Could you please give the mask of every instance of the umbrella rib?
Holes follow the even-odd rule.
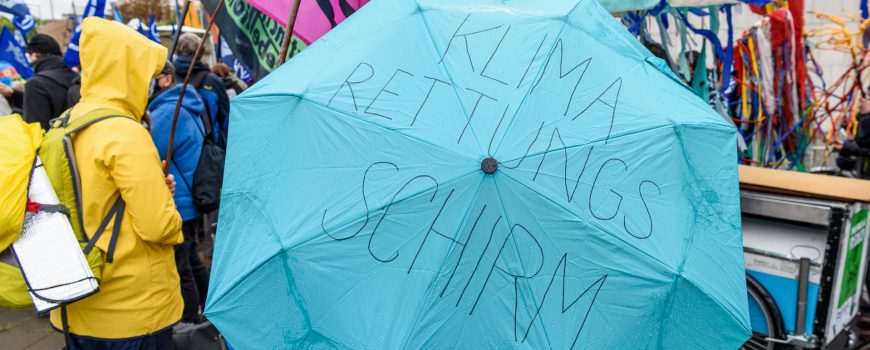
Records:
[[[549,122],[542,122],[537,132],[541,132],[545,128],[557,123],[564,121],[565,120],[561,118],[559,118]],[[517,114],[519,113],[519,108],[514,117],[505,132],[496,149],[496,153],[503,142],[502,141],[507,137],[509,130],[510,132],[510,127],[513,123]],[[525,104],[526,99],[524,96],[522,103]],[[518,139],[524,139],[529,136],[531,136],[531,133],[525,137]],[[532,88],[534,88],[534,84],[533,86]],[[613,137],[609,137],[612,139]]]
[[[449,70],[448,70],[446,65],[439,64],[443,70],[451,84],[451,88],[454,92],[458,104],[464,115],[467,122],[467,127],[470,131],[478,146],[479,151],[483,154],[484,149],[474,129],[471,125],[471,118],[463,103],[457,88],[457,84]],[[428,21],[423,14],[424,10],[417,0],[410,0],[417,6],[419,15],[426,29],[425,31],[430,40],[433,50],[437,55],[440,51],[437,46]],[[443,57],[441,57],[442,61],[443,64]],[[464,19],[467,20],[468,16]]]
[[[402,132],[395,129],[391,129],[387,127],[359,117],[348,112],[339,110],[310,99],[302,95],[294,95],[302,102],[306,102],[317,107],[333,112],[369,125],[371,125],[383,130],[395,133],[404,137],[430,146],[437,149],[447,152],[465,159],[476,160],[470,156],[462,154],[456,151],[439,146],[429,141]]]
[[[554,205],[562,209],[580,221],[588,224],[624,243],[625,245],[633,248],[637,251],[648,257],[652,260],[657,262],[669,270],[676,275],[680,274],[675,269],[659,259],[642,250],[631,244],[621,237],[615,234],[614,234],[600,226],[595,222],[591,220],[587,220],[567,208],[561,204],[544,195],[540,196]],[[520,181],[505,173],[504,175],[511,180],[531,191],[534,193],[538,193],[537,191]]]
[[[435,277],[428,288],[424,300],[429,300],[429,298],[435,291],[439,281],[440,281],[440,274],[443,268],[449,261],[450,256],[456,248],[456,244],[453,244],[444,256],[444,258]],[[456,234],[461,234],[467,226],[471,212],[470,210],[478,200],[483,186],[483,181],[481,181],[476,191],[474,196],[470,201],[468,207],[465,211],[465,215],[462,220],[463,225],[460,225],[456,232],[453,236],[457,238]],[[423,314],[426,304],[423,304],[413,325],[410,329],[409,333],[403,344],[402,348],[408,348],[408,344],[411,340]],[[430,306],[434,306],[436,304],[431,302]]]
[[[341,295],[335,303],[328,309],[323,312],[324,314],[329,312],[335,308],[342,299],[352,294],[352,290],[360,283],[366,280],[362,278],[349,288],[347,292]],[[426,189],[413,194],[394,202],[393,204],[400,203],[406,200],[424,195],[436,187],[430,187]],[[292,247],[284,248],[278,254],[284,254],[289,250],[303,245],[308,242],[309,242],[324,236],[322,234]],[[444,186],[448,184],[456,182],[470,175],[474,174],[477,170],[460,176],[459,176],[446,182],[439,186]],[[342,227],[346,227],[363,219],[359,218],[340,226]],[[427,289],[427,295],[430,295],[433,289],[434,285],[430,285],[429,289]],[[376,271],[376,269],[372,269],[366,276],[370,275]],[[404,243],[400,248],[405,246],[410,243],[410,240]],[[374,211],[376,212],[382,210],[385,206]],[[311,323],[313,329],[314,320],[312,320]],[[406,343],[411,339],[406,339]],[[480,188],[478,186],[478,194]],[[415,323],[415,327],[419,318]],[[412,332],[414,328],[411,328]],[[411,335],[409,332],[409,338]],[[270,257],[267,261],[271,259]]]
[[[392,205],[398,204],[410,199],[418,197],[423,195],[438,187],[444,187],[460,180],[479,171],[477,168],[475,170],[464,174],[443,183],[437,184],[413,193],[396,200],[392,201]],[[321,234],[312,236],[311,238],[288,247],[282,247],[282,252],[302,246],[308,243],[321,238],[328,234],[325,232],[321,232]],[[333,230],[340,230],[361,221],[366,218],[362,216],[355,219],[350,220],[342,224],[337,225]],[[390,204],[388,203],[378,208],[370,210],[369,213],[375,213],[385,209]]]
[[[611,141],[651,131],[667,128],[675,128],[681,126],[697,126],[710,129],[726,131],[732,127],[722,124],[707,122],[703,122],[699,123],[667,124],[645,129],[625,132],[619,134],[611,135],[609,138]],[[558,151],[567,150],[588,146],[597,143],[603,142],[608,137],[600,137],[590,141],[565,147],[534,152],[508,160],[502,161],[500,163],[504,164],[516,161],[521,161],[527,158],[535,157],[547,153]],[[529,145],[529,151],[533,145],[533,144]],[[515,165],[512,169],[517,168]]]
[[[513,226],[505,209],[506,207],[498,185],[494,178],[492,180],[495,187],[497,196],[504,216],[510,230],[509,232],[513,232]],[[540,322],[544,335],[544,337],[547,341],[548,348],[553,348],[551,339],[543,322],[543,316],[539,315],[536,319]],[[514,243],[515,250],[522,266],[525,268],[525,264],[522,263],[522,256],[519,252],[515,236],[509,233]],[[539,299],[534,296],[534,292],[532,288],[529,288],[529,294],[531,294],[533,303]],[[519,298],[519,294],[515,290],[515,298]],[[513,282],[516,283],[516,278]],[[522,340],[525,341],[525,336]]]
[[[271,220],[266,220],[269,224],[271,228],[270,235],[276,239],[281,249],[259,262],[252,268],[248,272],[229,282],[233,287],[217,297],[211,304],[217,304],[224,296],[228,294],[246,279],[252,275],[252,272],[258,270],[279,254],[283,254],[290,250],[306,244],[315,240],[322,238],[327,233],[322,233],[289,247],[285,247],[278,234],[278,230],[274,228]],[[393,202],[393,204],[400,203],[414,197],[420,196],[430,191],[436,187],[432,186],[420,191],[411,194]],[[465,177],[473,174],[481,170],[475,170],[464,174],[439,185],[444,186],[460,180]],[[363,216],[355,219],[349,220],[337,226],[338,230],[359,222],[365,218]],[[247,197],[251,194],[247,192],[236,192],[231,195],[239,195]],[[384,209],[385,205],[377,209],[370,212],[374,213]]]
[[[611,236],[644,255],[657,262],[662,266],[671,271],[674,275],[674,281],[679,278],[682,278],[688,282],[696,286],[699,290],[704,291],[704,289],[696,283],[687,277],[682,275],[682,271],[678,271],[664,262],[644,251],[631,244],[630,244],[618,235],[614,234],[600,226],[593,220],[586,221],[580,216],[567,208],[548,197],[542,195],[541,197],[567,212],[570,215],[581,221],[586,223]],[[711,300],[728,314],[730,318],[738,324],[741,324],[740,319],[732,313],[731,309],[726,307],[715,298],[708,298]],[[503,174],[508,178],[520,185],[535,193],[538,193],[529,186],[507,174]],[[685,263],[685,256],[683,256],[680,263],[681,265]]]
[[[253,275],[253,272],[258,270],[263,266],[280,254],[284,254],[289,250],[296,248],[323,237],[327,233],[322,233],[311,238],[289,247],[285,247],[276,230],[273,226],[270,232],[270,236],[274,237],[281,248],[276,252],[265,258],[245,273],[237,278],[229,282],[232,287],[216,297],[213,301],[209,300],[209,305],[218,304],[225,296],[229,294],[237,287]],[[394,204],[422,195],[436,187],[433,186],[406,196],[394,202]],[[439,185],[444,186],[453,183],[473,174],[479,170],[475,169],[474,171],[466,173]],[[337,227],[340,229],[358,222],[364,219],[362,216],[342,224]],[[234,195],[249,196],[247,192],[239,192]],[[376,212],[382,210],[386,205],[376,210],[370,212]],[[271,224],[271,220],[265,220]]]
[[[505,132],[499,140],[493,153],[496,154],[504,140],[507,136],[516,119],[525,105],[532,91],[537,85],[534,78],[531,81],[532,83],[520,102],[506,127]],[[546,52],[550,52],[552,54],[559,42],[561,36],[568,24],[568,20],[567,17],[559,31],[556,35],[552,45],[550,47]],[[545,73],[549,60],[545,60],[538,72],[534,77],[539,78]]]

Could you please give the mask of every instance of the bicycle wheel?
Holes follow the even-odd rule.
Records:
[[[769,338],[783,339],[785,333],[781,315],[773,299],[763,286],[751,276],[747,274],[747,290],[750,314],[750,319],[753,331],[751,338],[740,348],[743,350],[772,350],[777,349],[777,344],[765,340]]]

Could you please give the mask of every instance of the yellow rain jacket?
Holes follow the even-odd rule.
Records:
[[[0,221],[0,252],[5,250],[16,241],[21,231],[23,222],[30,176],[36,153],[42,139],[42,130],[38,123],[26,124],[18,114],[0,117],[0,175]],[[19,269],[0,262],[0,307],[22,307],[32,304],[22,275]]]
[[[147,130],[140,124],[125,118],[110,118],[97,123],[73,135],[73,147],[81,181],[83,218],[86,232],[94,232],[120,193],[126,204],[113,262],[104,265],[99,293],[67,306],[70,332],[77,335],[101,338],[121,339],[147,335],[169,327],[179,320],[182,312],[179,278],[175,267],[173,246],[182,243],[181,220],[164,179],[158,153]],[[152,78],[160,72],[166,60],[168,50],[122,24],[90,16],[83,21],[80,45],[82,72],[81,101],[72,108],[71,121],[96,109],[108,109],[139,120],[145,111],[149,84]],[[51,322],[56,329],[62,328],[60,309],[51,312]],[[107,251],[110,235],[102,235],[96,246]],[[105,231],[112,232],[112,222]]]
[[[26,124],[18,114],[0,117],[0,169],[0,223],[0,252],[6,249],[17,240],[22,228],[30,176],[36,153],[42,140],[42,132],[38,124]]]

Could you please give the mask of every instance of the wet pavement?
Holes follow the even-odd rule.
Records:
[[[62,334],[56,332],[51,329],[47,317],[43,318],[37,318],[36,313],[32,308],[24,308],[22,309],[0,309],[0,347],[4,350],[58,350],[63,348],[64,344]]]

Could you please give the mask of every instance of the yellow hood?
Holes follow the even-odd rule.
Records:
[[[95,17],[89,17],[83,20],[81,39],[79,47],[82,70],[81,100],[72,110],[72,119],[97,109],[111,109],[139,119],[145,112],[151,79],[161,71],[166,61],[167,49],[120,23]]]

